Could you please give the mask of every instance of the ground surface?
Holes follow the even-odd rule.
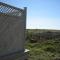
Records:
[[[32,37],[30,37],[31,38],[31,40],[29,39],[26,41],[26,46],[25,47],[28,48],[31,51],[29,52],[29,60],[60,60],[60,38],[59,37],[56,37],[57,35],[55,36],[55,34],[53,36],[55,36],[56,38],[52,37],[52,39],[49,38],[49,39],[46,40],[44,37],[45,40],[41,41],[36,38],[36,40],[38,40],[38,41],[34,41],[35,38],[33,39]],[[28,35],[30,36],[29,34],[31,33],[31,31],[28,32],[29,34]],[[36,30],[32,31],[36,33]],[[55,32],[53,31],[54,33],[56,33],[56,31]],[[33,40],[33,42],[31,42]],[[34,34],[32,33],[32,34]],[[60,31],[59,31],[60,32]],[[30,33],[29,32],[30,32]],[[44,34],[43,34],[44,35]],[[50,35],[49,36],[50,36]],[[59,35],[60,36],[60,35]]]

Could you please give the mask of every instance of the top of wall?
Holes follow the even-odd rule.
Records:
[[[0,2],[0,13],[10,15],[17,16],[21,16],[23,11],[25,10],[23,9],[21,9],[7,4]]]

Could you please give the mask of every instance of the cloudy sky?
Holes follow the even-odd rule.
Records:
[[[21,7],[22,8],[23,7],[27,7],[27,15],[26,28],[31,29],[60,29],[60,0],[0,0],[0,2],[4,2],[9,4],[20,8]]]

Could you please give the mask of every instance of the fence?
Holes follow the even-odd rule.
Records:
[[[0,60],[7,60],[10,59],[10,60],[15,60],[15,59],[13,59],[10,57],[10,54],[12,57],[15,57],[16,55],[15,53],[17,53],[18,52],[19,54],[23,54],[24,51],[24,43],[25,43],[25,27],[26,27],[26,8],[23,9],[17,8],[4,3],[0,2]],[[7,56],[9,56],[7,57]],[[8,58],[8,59],[7,59]]]

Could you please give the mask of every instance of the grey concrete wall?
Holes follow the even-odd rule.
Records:
[[[24,33],[25,35],[25,23],[27,23],[23,20],[26,19],[22,16],[23,17],[18,17],[10,16],[2,14],[2,16],[0,13],[0,55],[2,55],[14,52],[21,50],[25,49],[24,48],[25,37]]]

